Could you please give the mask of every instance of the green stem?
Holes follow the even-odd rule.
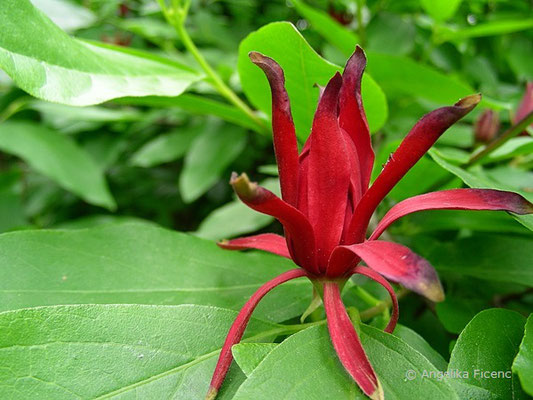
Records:
[[[0,114],[0,123],[5,121],[18,112],[24,110],[33,99],[29,97],[24,97],[17,99],[10,103]]]
[[[500,147],[510,139],[516,136],[526,129],[533,121],[533,111],[528,114],[521,120],[517,123],[507,129],[503,134],[499,136],[492,142],[486,146],[480,151],[472,155],[468,162],[462,165],[462,167],[467,167],[473,165],[478,162],[489,154],[495,150]]]
[[[371,319],[376,316],[380,314],[385,314],[392,305],[392,301],[389,299],[382,301],[377,305],[365,310],[360,313],[361,320],[366,321]],[[399,300],[409,293],[409,290],[402,287],[397,294],[397,299]]]
[[[476,164],[495,150],[500,147],[510,139],[516,136],[526,129],[533,121],[533,112],[529,112],[522,120],[508,128],[505,132],[479,151],[473,154],[467,162],[460,165],[461,168],[467,168]],[[456,178],[455,174],[450,176],[447,176],[437,182],[428,189],[429,192],[435,191],[449,183]]]
[[[367,291],[361,287],[357,286],[352,289],[355,291],[355,294],[369,305],[372,306],[376,306],[383,302],[382,301],[376,298]]]
[[[228,87],[217,73],[209,64],[192,40],[185,27],[185,21],[188,10],[189,1],[184,7],[180,8],[179,1],[172,0],[172,9],[167,9],[164,0],[159,0],[160,5],[168,22],[174,27],[186,49],[192,54],[196,61],[209,78],[211,84],[219,93],[240,110],[258,126],[260,133],[269,134],[269,130],[264,123],[244,101],[240,99],[232,89]]]

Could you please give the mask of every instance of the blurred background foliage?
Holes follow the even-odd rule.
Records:
[[[236,201],[228,182],[231,171],[243,171],[272,190],[279,190],[268,120],[270,92],[259,70],[248,61],[247,52],[255,49],[275,58],[284,66],[300,141],[306,138],[319,91],[312,85],[325,83],[343,64],[358,42],[368,55],[368,73],[362,88],[377,157],[377,171],[415,122],[428,111],[478,91],[485,97],[477,109],[445,134],[434,147],[388,196],[383,212],[399,200],[435,189],[466,186],[513,190],[533,201],[533,141],[526,131],[475,164],[468,161],[476,151],[513,125],[528,82],[533,81],[533,2],[525,0],[402,0],[269,1],[249,0],[192,1],[185,26],[189,35],[222,82],[255,111],[251,116],[231,102],[210,79],[164,16],[156,0],[31,0],[33,4],[64,31],[82,40],[63,45],[64,35],[38,14],[23,17],[31,22],[40,18],[44,28],[26,31],[28,54],[22,55],[43,64],[69,67],[59,73],[48,67],[44,85],[28,60],[16,60],[21,51],[5,37],[0,42],[0,100],[0,232],[32,228],[71,229],[139,219],[214,240],[260,231],[280,231],[280,226],[267,216],[257,214]],[[441,354],[447,354],[455,336],[478,311],[491,306],[504,306],[526,314],[533,306],[530,218],[489,212],[435,211],[416,214],[394,225],[389,233],[429,259],[437,267],[446,285],[448,299],[434,309],[412,295],[402,301],[402,323],[416,328]],[[97,91],[74,95],[73,83],[66,84],[59,95],[53,86],[62,79],[83,80],[85,73],[92,73],[94,87],[97,75],[114,74],[121,83],[101,80]],[[489,128],[475,135],[475,122],[487,110],[492,110]],[[127,88],[143,72],[152,79],[134,93]],[[45,61],[39,59],[40,46],[54,46],[55,54]],[[17,25],[17,14],[5,6],[0,17]],[[386,295],[368,282],[366,288],[380,298]],[[129,54],[143,60],[131,65]],[[171,71],[179,66],[179,80]]]

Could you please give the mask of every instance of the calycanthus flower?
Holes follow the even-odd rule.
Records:
[[[416,123],[386,164],[377,179],[369,186],[374,157],[368,126],[361,99],[361,78],[367,62],[363,50],[358,46],[347,63],[342,75],[338,73],[331,79],[321,94],[309,137],[299,155],[288,95],[285,89],[283,71],[275,61],[257,52],[250,53],[251,60],[264,71],[271,87],[273,142],[278,164],[282,198],[250,181],[246,174],[233,174],[230,182],[239,198],[252,209],[273,216],[283,225],[285,237],[268,233],[222,242],[220,246],[227,249],[259,249],[292,259],[300,268],[289,270],[261,286],[240,311],[229,332],[220,354],[207,397],[215,398],[232,361],[231,346],[239,342],[254,309],[263,296],[275,287],[291,279],[307,276],[322,294],[330,336],[335,350],[342,364],[364,393],[373,399],[382,399],[384,395],[379,381],[367,357],[341,299],[341,289],[352,274],[361,274],[383,285],[392,297],[393,312],[385,332],[393,332],[398,318],[398,305],[395,293],[385,277],[434,301],[443,301],[444,293],[436,272],[429,262],[402,245],[377,239],[391,224],[404,215],[424,210],[443,209],[482,210],[504,210],[519,214],[533,213],[533,205],[518,194],[488,189],[454,189],[418,195],[400,202],[390,209],[367,239],[366,233],[371,217],[379,204],[395,185],[428,150],[446,129],[473,109],[481,99],[480,94],[465,97],[452,106],[440,108],[429,113]],[[362,260],[367,266],[358,265]]]

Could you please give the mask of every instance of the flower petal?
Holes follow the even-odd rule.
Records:
[[[359,338],[342,302],[339,288],[337,283],[333,282],[326,282],[324,285],[324,304],[326,312],[328,327],[332,343],[341,362],[346,370],[359,386],[364,393],[372,399],[384,399],[383,390],[377,377],[364,351]]]
[[[351,272],[354,274],[360,274],[365,276],[369,278],[382,285],[388,292],[391,298],[393,310],[390,320],[385,329],[386,332],[391,333],[393,332],[396,326],[399,316],[399,309],[398,302],[396,294],[394,290],[387,280],[386,280],[379,274],[375,271],[367,267],[361,266],[356,266]]]
[[[449,127],[473,109],[481,99],[481,95],[472,95],[462,99],[453,106],[439,108],[431,112],[418,121],[391,156],[378,177],[362,198],[356,209],[346,236],[346,243],[360,243],[364,238],[368,224],[373,213],[380,202],[409,170],[429,149],[442,134]]]
[[[250,52],[249,55],[251,61],[263,70],[270,84],[272,96],[272,119],[273,141],[279,172],[282,198],[295,207],[297,199],[298,171],[298,150],[294,124],[292,117],[289,98],[284,85],[285,81],[283,70],[274,60],[257,52]]]
[[[245,304],[234,321],[229,331],[219,356],[206,398],[206,400],[215,398],[222,384],[232,362],[232,355],[231,350],[232,346],[240,341],[243,335],[252,313],[259,302],[270,290],[283,283],[296,278],[306,276],[305,270],[299,269],[289,270],[261,286],[251,297]]]
[[[397,282],[409,289],[424,296],[433,301],[438,302],[444,300],[444,293],[438,276],[434,268],[424,259],[416,254],[406,247],[396,243],[375,240],[373,241],[366,241],[362,243],[337,247],[332,254],[328,265],[327,276],[332,277],[342,274],[346,268],[344,264],[347,254],[351,253],[355,254],[359,257],[371,268],[392,281]]]
[[[349,160],[346,145],[338,124],[337,116],[338,94],[343,80],[338,72],[329,82],[319,102],[313,123],[308,157],[308,176],[307,180],[308,210],[309,220],[315,229],[317,248],[317,260],[319,267],[325,269],[330,253],[339,242],[344,225],[348,188],[350,181]]]
[[[282,256],[290,259],[290,255],[285,238],[279,235],[271,233],[266,233],[229,240],[219,242],[217,245],[222,248],[232,250],[258,249]]]
[[[517,193],[488,189],[452,189],[424,194],[412,197],[402,201],[391,208],[381,220],[375,230],[370,237],[369,240],[377,239],[390,225],[398,219],[408,214],[426,210],[446,209],[451,210],[500,210],[512,212],[518,214],[526,214],[533,213],[533,204],[528,201]]]
[[[363,106],[361,94],[361,81],[364,70],[366,66],[366,57],[361,47],[357,46],[354,53],[347,62],[343,74],[343,84],[340,91],[339,104],[339,119],[340,127],[347,132],[354,144],[356,149],[359,162],[358,170],[353,172],[359,173],[360,186],[365,190],[368,188],[374,162],[374,153],[372,147],[369,128]]]
[[[291,253],[291,257],[295,263],[313,273],[317,273],[315,254],[315,239],[312,226],[307,218],[301,212],[266,189],[259,186],[256,183],[250,182],[247,175],[243,174],[239,176],[233,172],[230,182],[239,198],[249,207],[257,211],[274,217],[279,220],[284,227],[289,249]]]

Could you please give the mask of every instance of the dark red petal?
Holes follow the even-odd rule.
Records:
[[[393,281],[401,284],[407,288],[424,296],[433,301],[438,302],[444,300],[444,293],[436,271],[426,260],[416,254],[406,247],[396,243],[374,240],[352,245],[342,246],[338,246],[332,253],[327,272],[327,277],[334,277],[343,274],[345,270],[345,265],[346,253],[353,253],[360,257],[368,266],[387,278]]]
[[[361,81],[366,64],[366,58],[363,50],[358,45],[352,56],[348,60],[343,73],[343,84],[340,91],[339,104],[339,119],[340,127],[348,133],[355,145],[360,165],[357,172],[359,174],[360,186],[365,190],[367,189],[372,171],[374,160],[374,153],[372,147],[369,129],[364,110],[361,95]]]
[[[375,230],[370,237],[369,240],[377,239],[390,225],[398,219],[408,214],[421,211],[441,209],[454,210],[500,210],[512,212],[518,214],[526,214],[533,213],[533,204],[518,194],[510,192],[488,189],[452,189],[443,191],[429,193],[409,198],[397,204],[391,208],[381,220]]]
[[[310,140],[308,160],[307,196],[309,220],[315,229],[317,248],[317,260],[319,267],[325,269],[330,253],[339,242],[344,225],[348,188],[350,181],[349,161],[345,141],[338,126],[337,114],[338,94],[343,80],[338,72],[329,82],[321,98],[314,118]]]
[[[427,114],[419,121],[415,125],[404,139],[398,148],[391,156],[381,173],[362,198],[356,209],[346,236],[346,243],[352,243],[361,242],[364,238],[369,221],[375,209],[380,202],[409,170],[429,149],[442,134],[449,127],[473,109],[481,99],[481,95],[472,95],[462,99],[453,106],[440,108]]]
[[[396,326],[398,320],[399,314],[399,309],[398,302],[396,294],[394,290],[387,280],[386,280],[379,274],[375,271],[367,267],[361,266],[356,266],[351,272],[354,274],[360,274],[365,276],[375,281],[383,286],[388,292],[390,296],[392,301],[393,311],[389,322],[385,329],[386,332],[391,333],[393,332]]]
[[[228,371],[232,361],[232,355],[231,350],[232,346],[240,341],[243,335],[252,313],[259,302],[270,290],[283,283],[290,280],[301,277],[306,276],[305,271],[298,268],[286,272],[261,286],[244,305],[231,327],[226,338],[217,362],[206,399],[214,399],[220,388]]]
[[[274,217],[279,220],[284,227],[288,241],[292,259],[300,266],[309,270],[310,272],[317,273],[315,255],[315,241],[313,229],[307,218],[301,212],[266,189],[259,186],[256,183],[250,182],[246,174],[238,176],[234,172],[230,182],[239,198],[248,206],[257,211]]]
[[[359,338],[342,302],[338,285],[334,282],[326,282],[324,285],[324,304],[326,312],[328,327],[332,343],[339,358],[342,364],[364,393],[372,399],[384,399],[383,390],[377,377],[364,351]]]
[[[233,250],[255,249],[262,250],[288,258],[290,258],[290,255],[285,238],[279,235],[270,233],[262,234],[224,241],[217,243],[219,247],[226,249]]]
[[[294,124],[292,117],[289,98],[284,85],[285,81],[283,70],[274,60],[257,52],[250,52],[249,56],[253,63],[260,67],[264,72],[270,84],[272,96],[272,123],[274,148],[278,166],[282,196],[285,201],[296,207],[297,195],[298,173],[298,150]]]

